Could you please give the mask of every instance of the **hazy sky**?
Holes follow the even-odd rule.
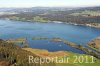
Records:
[[[39,6],[43,6],[47,7],[45,6],[50,7],[57,7],[62,6],[69,7],[73,7],[86,6],[100,6],[100,0],[0,0],[0,7],[34,7]]]

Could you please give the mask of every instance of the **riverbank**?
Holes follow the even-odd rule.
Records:
[[[76,25],[85,26],[97,28],[100,28],[100,23],[87,23],[83,24],[73,23],[67,23],[65,24],[70,24],[74,25],[78,26]]]

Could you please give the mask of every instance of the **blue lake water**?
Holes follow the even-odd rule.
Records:
[[[100,37],[100,29],[90,27],[84,26],[78,26],[69,24],[59,23],[61,24],[55,23],[41,23],[33,22],[35,23],[27,22],[16,21],[4,20],[0,20],[0,38],[3,39],[19,38],[27,38],[28,40],[28,44],[33,48],[48,49],[46,50],[52,51],[65,50],[74,52],[79,53],[83,53],[82,51],[71,47],[60,42],[53,42],[46,40],[32,40],[32,37],[48,37],[50,38],[55,37],[59,37],[65,40],[67,40],[73,42],[77,44],[81,44],[85,46],[89,41],[97,37]]]

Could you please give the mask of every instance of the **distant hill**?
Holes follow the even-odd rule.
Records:
[[[5,9],[1,8],[0,11],[1,14],[2,14],[2,11],[4,15],[2,15],[0,15],[0,18],[12,18],[13,16],[15,17],[19,17],[22,21],[23,17],[24,19],[29,21],[33,20],[33,18],[38,16],[44,19],[45,20],[52,21],[50,22],[55,21],[60,21],[68,23],[72,23],[76,24],[74,23],[78,24],[82,24],[84,25],[92,23],[100,23],[100,7],[81,7],[75,8],[61,7],[34,7],[30,8],[6,8],[8,9],[4,8]],[[10,14],[7,14],[8,13]]]
[[[30,8],[0,8],[0,12],[29,12],[42,11],[65,11],[70,10],[75,8],[60,7],[32,7]]]
[[[74,10],[100,10],[100,9],[99,5],[98,7],[37,7],[23,8],[0,8],[0,12],[32,12],[40,10],[43,11],[61,11]]]

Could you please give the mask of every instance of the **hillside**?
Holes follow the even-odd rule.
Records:
[[[85,54],[76,54],[76,53],[68,52],[68,51],[57,51],[57,52],[50,52],[46,50],[34,49],[33,48],[23,48],[24,50],[32,52],[33,54],[39,55],[40,57],[43,57],[43,58],[53,58],[55,63],[56,62],[56,64],[57,66],[97,66],[100,65],[100,60],[99,59],[93,58],[93,62],[91,62],[92,61],[91,58],[93,56],[85,55]],[[75,61],[75,55],[77,58],[79,57],[80,58],[80,57],[83,57],[83,58],[81,58],[81,60],[79,58],[78,61],[74,62]],[[64,63],[62,63],[63,62],[62,59],[66,59],[64,60]],[[86,61],[87,58],[88,62]],[[69,60],[67,58],[70,58]],[[56,60],[55,58],[57,58]],[[58,61],[59,63],[57,63]],[[78,61],[80,61],[78,62]],[[65,58],[66,57],[66,58]],[[83,58],[84,58],[84,59]],[[82,60],[83,59],[83,60]],[[82,61],[82,62],[81,62]]]
[[[100,53],[100,37],[99,37],[97,38],[96,38],[88,43],[89,46],[99,51]]]
[[[29,65],[28,56],[30,55],[34,57],[35,59],[35,57],[40,58],[40,57],[35,54],[32,53],[24,50],[21,48],[11,43],[8,43],[4,41],[1,39],[0,40],[0,66],[40,66],[40,64],[38,63],[30,63]],[[55,66],[55,64],[53,63],[47,63],[43,62],[45,63],[41,64],[41,66]]]
[[[0,66],[64,66],[68,65],[73,66],[91,66],[89,65],[94,66],[98,66],[100,63],[99,64],[100,60],[94,57],[92,58],[93,57],[88,55],[82,54],[78,54],[70,52],[65,51],[51,52],[46,51],[48,50],[43,50],[31,48],[22,48],[18,46],[16,46],[16,45],[12,43],[8,43],[4,41],[1,39],[0,40]],[[53,61],[49,59],[52,58],[58,57],[58,59],[54,59],[53,62],[47,63],[45,62],[40,65],[39,63],[30,63],[29,65],[28,58],[29,55],[33,56],[35,58],[48,58],[48,60]],[[89,62],[85,61],[85,60],[81,62],[81,63],[77,61],[77,63],[74,62],[75,58],[74,56],[81,57],[81,56],[85,58],[87,57],[88,61]],[[67,58],[65,61],[67,62],[61,63],[62,61],[59,59],[64,59],[66,57],[72,58],[68,61]],[[56,63],[57,60],[59,63]]]

